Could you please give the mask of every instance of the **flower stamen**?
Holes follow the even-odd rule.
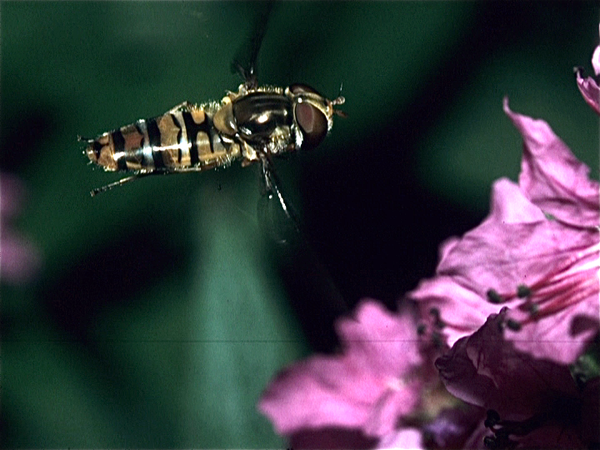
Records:
[[[600,243],[576,253],[557,264],[553,270],[531,285],[519,284],[515,291],[508,294],[501,294],[493,289],[489,289],[486,294],[489,302],[496,304],[505,303],[512,300],[523,299],[522,303],[516,306],[516,308],[527,313],[529,317],[519,322],[522,325],[561,311],[576,304],[593,295],[597,295],[599,291],[598,271],[600,267]]]

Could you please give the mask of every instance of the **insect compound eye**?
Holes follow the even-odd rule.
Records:
[[[311,149],[316,147],[323,141],[327,134],[328,130],[328,119],[324,112],[315,106],[311,102],[303,101],[302,94],[308,94],[319,99],[321,102],[324,98],[313,89],[305,85],[298,84],[290,86],[290,92],[299,98],[295,103],[294,114],[303,136],[302,149]]]

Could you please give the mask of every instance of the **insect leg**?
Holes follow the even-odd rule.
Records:
[[[105,192],[114,188],[121,186],[126,183],[145,177],[155,175],[176,174],[198,172],[203,172],[220,166],[216,161],[202,166],[192,167],[186,167],[172,168],[168,170],[155,170],[147,172],[138,173],[101,187],[93,189],[89,194],[93,197],[100,193]]]
[[[100,188],[96,188],[89,192],[92,197],[93,197],[100,193],[105,192],[112,189],[116,187],[122,186],[123,184],[151,175],[153,175],[157,172],[149,172],[145,173],[141,173],[137,174],[121,179],[117,181],[101,187]]]

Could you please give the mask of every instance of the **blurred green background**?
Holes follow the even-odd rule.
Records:
[[[502,175],[517,180],[522,140],[502,111],[502,97],[508,94],[512,110],[546,120],[598,178],[598,118],[578,94],[572,68],[580,64],[591,74],[590,56],[598,42],[598,8],[595,2],[327,2],[284,2],[272,8],[258,62],[259,82],[281,86],[301,81],[334,98],[342,85],[347,119],[336,118],[332,133],[317,150],[280,161],[277,169],[287,196],[298,211],[307,242],[281,246],[263,234],[257,213],[259,169],[234,167],[208,173],[144,179],[91,199],[88,191],[120,178],[89,166],[76,135],[92,136],[145,117],[158,116],[182,101],[219,100],[227,90],[236,90],[241,80],[230,68],[232,61],[247,45],[268,6],[253,2],[1,2],[0,170],[18,175],[28,186],[27,201],[16,225],[41,251],[45,263],[35,282],[22,286],[2,285],[2,341],[1,442],[4,447],[165,447],[223,448],[280,447],[284,445],[255,406],[262,390],[277,370],[313,351],[330,351],[337,346],[331,322],[367,295],[391,305],[422,278],[433,274],[440,241],[474,227],[487,213],[491,183]]]

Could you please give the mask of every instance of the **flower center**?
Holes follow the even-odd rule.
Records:
[[[599,285],[598,272],[600,268],[600,243],[575,253],[555,266],[552,270],[531,285],[520,284],[513,292],[502,294],[492,289],[488,290],[487,295],[488,301],[497,304],[515,300],[523,299],[516,308],[529,316],[519,322],[513,321],[506,324],[511,328],[516,329],[525,324],[559,312],[593,296],[597,298],[599,291]]]

